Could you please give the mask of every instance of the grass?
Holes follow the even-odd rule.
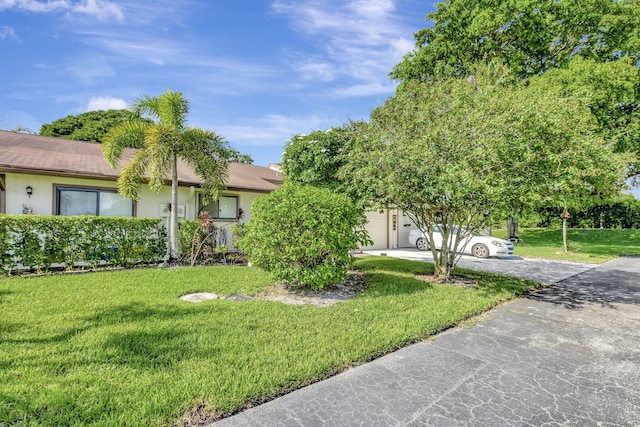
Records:
[[[519,236],[523,242],[516,243],[515,254],[519,256],[555,259],[583,262],[603,262],[622,255],[640,256],[640,229],[568,229],[567,236],[569,253],[563,253],[562,229],[519,229]],[[494,237],[506,238],[507,233],[504,228],[493,232]]]
[[[235,293],[255,294],[271,284],[267,275],[251,267],[209,267],[163,270],[151,269],[0,279],[0,425],[161,425],[182,424],[186,413],[214,416],[224,415],[321,379],[442,331],[538,285],[534,282],[483,273],[459,270],[479,283],[476,287],[465,288],[425,283],[414,278],[414,273],[431,273],[431,264],[381,257],[358,258],[357,267],[365,271],[369,287],[363,295],[332,307],[294,306],[263,300],[240,302],[218,299],[195,304],[178,300],[179,295],[201,290],[224,295]]]

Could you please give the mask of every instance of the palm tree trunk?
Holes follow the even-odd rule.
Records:
[[[178,185],[177,162],[177,157],[174,153],[172,161],[171,182],[171,208],[170,213],[169,236],[169,261],[176,261],[178,258]]]

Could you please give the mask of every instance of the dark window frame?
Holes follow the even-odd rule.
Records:
[[[77,185],[59,184],[53,184],[53,209],[54,215],[60,215],[60,204],[61,202],[60,191],[75,191],[80,192],[95,193],[97,194],[96,203],[96,208],[94,216],[100,216],[100,193],[118,193],[117,189],[105,187]],[[131,213],[130,217],[137,217],[137,205],[136,201],[131,201]]]
[[[223,194],[217,199],[207,204],[204,204],[203,201],[204,194],[200,193],[198,199],[198,205],[199,207],[198,212],[203,212],[207,206],[211,206],[211,210],[207,210],[210,214],[212,219],[223,221],[238,221],[238,215],[240,204],[240,196],[236,194]],[[235,215],[232,217],[219,217],[220,210],[219,206],[220,198],[235,198]]]
[[[4,174],[0,174],[0,213],[6,213],[6,175]]]

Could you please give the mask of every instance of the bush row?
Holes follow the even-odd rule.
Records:
[[[80,216],[73,217],[28,215],[0,215],[0,264],[3,274],[9,274],[17,268],[40,271],[49,269],[57,265],[69,269],[80,265],[94,267],[99,265],[126,266],[158,262],[165,256],[167,237],[166,230],[160,219]]]
[[[628,198],[623,200],[608,203],[604,203],[578,209],[570,210],[570,217],[568,220],[568,226],[572,228],[591,228],[620,229],[640,228],[640,201],[632,198]],[[560,213],[564,210],[561,208],[544,208],[537,211],[535,217],[535,222],[534,226],[541,227],[559,227],[561,223]]]

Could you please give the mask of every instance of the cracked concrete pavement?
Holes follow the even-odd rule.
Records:
[[[640,419],[640,258],[622,258],[600,265],[593,265],[513,258],[482,260],[463,257],[461,266],[516,275],[554,285],[524,298],[507,303],[477,318],[472,326],[453,328],[427,341],[412,345],[364,365],[212,424],[216,427],[231,426],[439,426],[574,425],[639,426]],[[409,257],[420,257],[420,253],[409,251]]]

